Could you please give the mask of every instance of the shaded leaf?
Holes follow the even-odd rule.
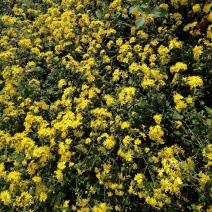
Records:
[[[88,150],[83,146],[81,145],[76,145],[78,146],[74,146],[74,147],[77,151],[81,153],[86,154]]]
[[[158,17],[164,17],[168,12],[164,9],[159,7],[155,7],[150,13],[149,16]]]
[[[212,109],[208,107],[205,107],[206,111],[210,114],[212,115]]]
[[[100,11],[99,9],[95,11],[95,13],[97,17],[97,18],[101,19],[103,15],[101,11],[101,9]]]
[[[135,22],[136,27],[137,29],[141,28],[144,24],[146,19],[145,18],[141,16],[140,18],[139,16]]]

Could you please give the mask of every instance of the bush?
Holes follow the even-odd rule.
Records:
[[[112,1],[66,0],[50,0],[22,1],[5,0],[1,2],[9,9],[1,9],[0,26],[0,147],[0,203],[1,211],[158,211],[212,211],[211,199],[212,193],[211,169],[212,163],[212,80],[211,60],[212,16],[212,4],[204,1],[146,1],[116,0]]]

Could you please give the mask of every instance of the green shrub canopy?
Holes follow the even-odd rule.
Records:
[[[118,0],[111,1],[87,0],[2,0],[0,4],[0,211],[60,211],[64,212],[75,211],[79,212],[134,211],[212,211],[211,199],[212,195],[212,77],[212,5],[209,1],[171,0],[148,1]]]

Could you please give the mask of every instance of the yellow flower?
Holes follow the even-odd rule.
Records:
[[[107,106],[112,106],[115,102],[114,98],[110,95],[105,95],[104,98],[106,102]]]
[[[176,103],[183,99],[184,98],[181,94],[177,93],[174,95],[174,102]]]
[[[132,160],[132,151],[130,150],[126,152],[124,156],[124,158],[127,160],[125,161],[131,162]]]
[[[176,64],[170,67],[170,72],[173,73],[177,73],[181,70],[187,70],[187,65],[185,63],[181,62],[177,62]]]
[[[113,81],[118,81],[120,79],[121,71],[120,73],[119,69],[115,69],[112,75],[113,75]]]
[[[97,193],[96,192],[95,188],[92,186],[90,188],[90,192],[93,194]]]
[[[162,119],[162,115],[161,114],[159,115],[154,115],[153,118],[155,120],[156,124],[160,125],[158,124],[160,124]]]
[[[200,4],[195,4],[192,8],[193,12],[196,13],[201,9],[200,6]]]
[[[122,89],[122,90],[118,95],[119,100],[121,104],[122,105],[132,102],[133,98],[134,94],[135,96],[136,89],[133,87],[126,87]]]
[[[175,109],[179,112],[183,109],[187,107],[187,104],[183,101],[178,101],[175,106]]]
[[[212,3],[206,3],[203,8],[203,10],[205,13],[209,13],[211,6],[212,8]]]
[[[144,149],[145,153],[148,153],[150,149],[147,147]]]
[[[160,144],[163,144],[164,142],[162,138],[164,135],[164,133],[161,127],[159,126],[161,125],[157,125],[155,126],[150,126],[149,131],[149,138],[154,141],[156,141]]]
[[[181,121],[176,121],[176,129],[178,129],[183,125]]]
[[[110,63],[110,58],[108,56],[104,55],[103,58],[103,63]]]
[[[16,182],[20,181],[21,177],[21,173],[20,173],[16,171],[13,171],[9,173],[7,177],[9,181],[13,181]]]
[[[65,163],[67,162],[62,162],[64,161],[60,162],[59,162],[57,166],[58,169],[61,170],[65,169],[66,167]]]
[[[67,84],[65,79],[62,79],[58,81],[58,88],[60,89],[65,85]]]
[[[163,3],[159,5],[159,7],[164,9],[168,11],[169,7],[168,4]]]
[[[58,181],[62,181],[63,177],[63,175],[61,171],[62,170],[58,170],[54,171],[54,172]]]
[[[196,60],[198,60],[200,56],[203,52],[203,47],[201,46],[196,46],[193,48],[194,58]]]
[[[147,88],[149,85],[149,87],[153,87],[155,84],[155,80],[151,79],[145,77],[142,83],[141,82],[141,86],[144,88]]]
[[[26,48],[30,48],[32,46],[31,41],[30,39],[21,39],[18,44],[20,47]]]
[[[205,174],[201,171],[198,175],[199,177],[200,189],[203,190],[205,185],[211,178],[207,175]]]
[[[41,183],[42,182],[42,178],[38,176],[36,176],[31,179],[36,183]]]
[[[146,39],[150,36],[142,30],[139,30],[137,33],[138,36],[143,39]]]
[[[186,100],[187,103],[190,104],[193,102],[193,98],[191,97],[187,97]]]
[[[129,122],[125,121],[126,122],[122,122],[121,127],[121,129],[126,129],[130,127],[130,126]]]
[[[124,146],[128,146],[129,144],[133,139],[129,136],[127,134],[127,137],[126,135],[122,141],[124,145]]]
[[[123,42],[122,38],[120,38],[116,40],[116,45],[121,46]]]
[[[9,205],[12,201],[11,200],[11,196],[9,192],[7,191],[2,191],[0,194],[0,198],[4,205]]]
[[[121,209],[117,204],[115,207],[116,212],[117,211],[121,211]]]
[[[41,202],[45,202],[47,198],[47,194],[45,192],[41,192],[39,196],[39,201]]]
[[[114,147],[115,143],[115,141],[113,136],[108,136],[110,137],[107,137],[105,141],[104,140],[103,144],[107,149],[112,149]]]
[[[139,184],[137,185],[142,185],[144,177],[144,175],[143,174],[139,174],[139,173],[135,175],[134,180]]]
[[[203,84],[203,80],[198,76],[189,76],[188,78],[187,76],[187,81],[186,82],[190,87],[191,91],[194,87],[195,88],[199,86],[202,86]]]

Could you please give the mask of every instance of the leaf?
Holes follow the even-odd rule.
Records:
[[[210,150],[208,146],[207,147],[206,145],[205,150],[208,155],[210,152]]]
[[[189,165],[189,169],[190,171],[194,171],[195,167],[195,165],[193,161],[191,161],[191,163]]]
[[[192,204],[191,207],[193,210],[194,211],[198,211],[197,208],[198,207],[194,204]]]
[[[138,9],[139,11],[144,13],[149,14],[150,12],[150,11],[146,6],[142,6],[142,4]]]
[[[134,11],[135,10],[139,7],[135,5],[133,7],[132,5],[129,9],[129,13],[132,14]]]
[[[206,119],[206,125],[211,126],[212,124],[212,120],[210,119]]]
[[[77,151],[81,153],[86,154],[88,151],[85,147],[81,145],[76,145],[78,146],[74,146],[74,147]]]
[[[183,120],[184,116],[179,114],[180,113],[174,112],[173,117],[172,115],[173,119],[178,120]]]
[[[185,161],[184,161],[180,163],[179,166],[182,170],[184,170],[186,163]]]
[[[100,11],[99,9],[95,11],[95,13],[98,19],[99,17],[99,19],[102,18],[103,15],[101,11],[101,9]]]
[[[205,108],[208,113],[212,115],[212,109],[206,106]]]
[[[164,9],[159,7],[155,7],[150,13],[149,16],[158,17],[164,17],[168,12]]]
[[[143,0],[144,5],[145,4],[148,4],[150,0]]]
[[[145,18],[141,16],[140,18],[139,16],[135,22],[136,27],[137,29],[141,28],[144,24],[146,19]]]

